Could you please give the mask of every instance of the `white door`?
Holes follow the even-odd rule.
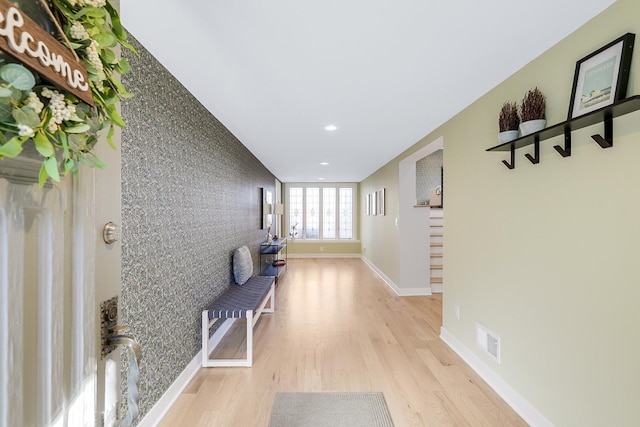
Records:
[[[100,171],[84,168],[77,178],[67,177],[60,182],[40,190],[37,183],[40,161],[25,157],[0,160],[0,426],[90,426],[101,422],[100,418],[114,419],[118,388],[119,356],[101,358],[99,327],[99,302],[120,294],[120,242],[108,245],[102,241],[102,228],[108,220],[120,224],[120,153],[111,149],[102,141],[99,156],[106,158],[108,169]],[[105,378],[105,372],[113,372],[114,379]]]

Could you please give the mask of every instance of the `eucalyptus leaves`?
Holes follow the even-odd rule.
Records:
[[[110,145],[115,148],[113,140],[114,126],[126,126],[116,109],[117,101],[131,96],[119,81],[118,75],[128,72],[130,68],[126,58],[119,59],[113,50],[119,45],[135,51],[126,41],[126,33],[121,25],[117,12],[106,0],[52,0],[55,9],[52,14],[64,35],[64,42],[82,61],[87,69],[88,81],[95,107],[91,106],[57,87],[40,81],[30,70],[19,64],[7,63],[0,57],[0,157],[16,157],[22,152],[23,144],[33,142],[37,151],[43,158],[38,181],[42,187],[48,178],[58,181],[61,173],[77,172],[79,165],[103,168],[104,164],[92,151],[98,141],[98,132],[107,129],[106,137]]]

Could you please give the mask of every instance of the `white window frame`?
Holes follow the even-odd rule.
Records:
[[[307,241],[353,242],[358,240],[358,221],[358,188],[358,183],[334,183],[330,182],[316,183],[285,183],[285,188],[284,195],[286,208],[285,209],[284,217],[286,236],[289,236],[290,228],[289,206],[291,206],[290,201],[290,188],[302,188],[303,198],[303,230],[298,230],[298,236],[295,237],[296,240]],[[341,238],[337,237],[328,239],[323,238],[322,233],[323,216],[322,201],[322,192],[323,188],[336,188],[336,206],[339,206],[339,200],[340,188],[350,188],[352,191],[352,227],[353,229],[351,238]],[[320,197],[319,238],[306,238],[306,229],[308,222],[306,219],[306,188],[320,188]],[[339,231],[340,224],[339,217],[337,214],[336,223],[336,236],[340,235]]]

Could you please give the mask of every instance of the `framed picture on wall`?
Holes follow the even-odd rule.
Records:
[[[273,193],[265,188],[262,188],[262,198],[261,221],[261,228],[266,229],[271,227],[273,220]]]
[[[626,94],[635,37],[634,33],[628,33],[581,59],[577,62],[575,72],[571,98],[569,108],[568,119],[572,119],[612,104],[625,98]]]
[[[376,191],[377,207],[377,214],[380,215],[385,215],[385,190],[384,188]]]
[[[371,204],[370,202],[371,210],[371,215],[375,215],[374,216],[378,214],[377,207],[377,201],[376,192],[372,192],[371,194],[370,192],[371,200]]]

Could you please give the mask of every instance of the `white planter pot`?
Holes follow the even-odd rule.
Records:
[[[499,133],[498,135],[498,139],[500,144],[506,143],[518,138],[519,134],[519,130],[507,130],[509,131],[504,131]]]
[[[532,120],[520,123],[520,132],[522,136],[528,135],[539,131],[545,128],[546,124],[546,119],[541,119],[537,120]]]

